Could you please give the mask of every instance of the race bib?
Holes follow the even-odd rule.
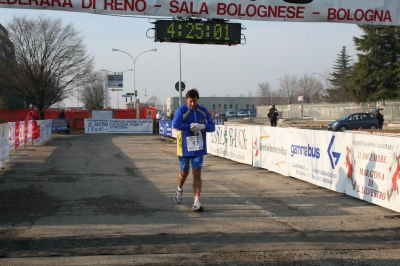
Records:
[[[201,135],[197,135],[199,136],[192,136],[186,137],[186,139],[187,147],[188,151],[198,151],[203,149],[203,140]]]

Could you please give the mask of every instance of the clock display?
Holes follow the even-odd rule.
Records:
[[[185,21],[163,20],[159,20],[155,22],[155,42],[176,42],[187,43],[210,44],[218,44],[233,45],[240,44],[241,38],[241,23],[210,22],[196,21]]]

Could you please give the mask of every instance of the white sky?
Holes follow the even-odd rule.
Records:
[[[181,44],[181,57],[182,81],[186,81],[186,89],[197,88],[200,93],[200,97],[229,95],[235,97],[242,93],[247,96],[249,91],[255,96],[259,84],[268,81],[274,90],[278,88],[279,81],[285,74],[301,76],[306,73],[329,73],[343,46],[347,47],[348,54],[356,60],[353,38],[361,36],[362,32],[355,24],[317,23],[269,22],[247,21],[243,20],[235,22],[241,22],[247,29],[241,32],[246,36],[247,44],[233,46]],[[141,102],[155,94],[165,105],[167,97],[179,96],[173,85],[179,80],[179,43],[154,43],[154,31],[150,30],[148,34],[151,38],[146,37],[146,31],[154,26],[145,18],[132,18],[57,11],[44,11],[0,8],[0,23],[6,26],[13,16],[27,15],[31,17],[40,14],[56,18],[61,17],[65,24],[72,23],[76,29],[82,33],[89,54],[95,57],[95,70],[107,69],[114,72],[118,72],[133,68],[133,61],[127,54],[111,51],[115,48],[130,53],[134,59],[141,52],[156,48],[158,52],[150,52],[140,55],[136,61],[136,86]],[[134,72],[125,72],[123,93],[119,92],[119,107],[124,109],[125,99],[120,95],[133,91]],[[111,92],[111,107],[117,107],[117,92]],[[78,106],[76,98],[64,101],[65,106]],[[148,94],[145,98],[145,88]]]

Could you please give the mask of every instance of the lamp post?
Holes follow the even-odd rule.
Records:
[[[272,96],[273,98],[273,93],[271,91],[271,105],[273,105]]]
[[[134,74],[134,85],[135,101],[135,108],[137,108],[136,103],[137,94],[136,89],[136,85],[135,87],[136,82],[135,67],[136,61],[137,59],[141,54],[153,51],[155,52],[158,50],[154,48],[155,49],[148,50],[140,53],[134,58],[128,53],[124,51],[117,49],[113,48],[112,50],[113,52],[115,51],[124,53],[130,56],[133,61],[134,65],[134,70],[133,68]],[[139,112],[137,112],[137,119],[139,115]]]
[[[102,71],[106,71],[108,73],[106,74],[111,73],[112,73],[116,74],[121,73],[121,74],[128,71],[133,71],[133,69],[128,69],[123,71],[117,72],[110,71],[105,69],[100,70]],[[111,102],[110,104],[111,99],[111,95],[110,95],[108,86],[107,84],[108,103],[108,107],[111,107]],[[119,94],[117,90],[117,107],[119,110]]]

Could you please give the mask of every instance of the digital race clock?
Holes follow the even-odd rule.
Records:
[[[157,20],[155,23],[155,42],[177,42],[186,43],[209,44],[216,44],[233,45],[240,44],[241,40],[241,23],[231,23],[207,21],[191,21]]]

